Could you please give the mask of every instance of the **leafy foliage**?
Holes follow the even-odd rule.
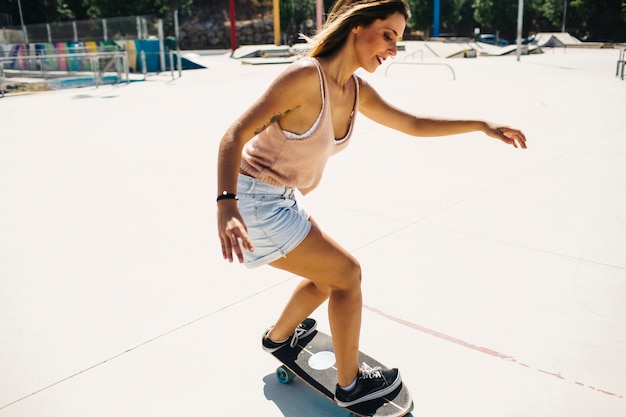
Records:
[[[137,15],[152,15],[162,18],[178,8],[180,18],[201,19],[208,14],[219,15],[228,9],[228,0],[20,0],[25,24]],[[524,19],[524,32],[551,31],[560,31],[566,14],[566,31],[580,37],[590,35],[602,38],[626,41],[626,0],[525,0]],[[463,36],[471,36],[474,27],[480,27],[483,32],[500,31],[504,37],[513,37],[516,31],[518,0],[441,0],[440,25],[442,32]],[[281,0],[281,26],[284,32],[300,27],[307,19],[314,18],[315,0]],[[428,33],[432,27],[434,0],[406,0],[414,14],[408,28]],[[237,18],[250,18],[256,11],[271,10],[274,0],[236,0]],[[0,13],[11,13],[14,22],[19,22],[18,0],[3,0],[0,4]],[[324,0],[325,9],[329,10],[334,0]]]

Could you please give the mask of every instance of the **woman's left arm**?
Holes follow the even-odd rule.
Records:
[[[452,120],[433,118],[419,117],[397,108],[386,101],[364,80],[360,80],[360,97],[359,106],[360,112],[374,121],[383,125],[413,136],[428,137],[445,136],[480,131],[489,136],[516,147],[527,148],[525,136],[520,130],[480,120]]]

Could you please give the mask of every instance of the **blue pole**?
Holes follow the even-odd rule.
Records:
[[[433,37],[439,37],[440,27],[440,0],[434,0],[434,4],[433,29]]]

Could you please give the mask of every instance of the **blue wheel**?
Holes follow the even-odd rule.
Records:
[[[287,384],[293,380],[295,376],[295,374],[285,367],[281,366],[276,369],[276,375],[279,382],[283,384]]]

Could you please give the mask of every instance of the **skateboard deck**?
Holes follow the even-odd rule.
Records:
[[[282,383],[287,384],[297,376],[315,390],[334,402],[334,394],[337,380],[332,338],[323,332],[316,331],[311,335],[299,341],[297,346],[293,348],[287,347],[282,348],[272,353],[283,365],[276,369],[277,379]],[[408,415],[413,409],[413,401],[406,385],[402,383],[397,389],[390,394],[382,398],[365,402],[346,408],[352,415],[360,417],[399,417]],[[376,360],[359,351],[359,361],[368,365],[373,368],[378,367],[387,368]]]

